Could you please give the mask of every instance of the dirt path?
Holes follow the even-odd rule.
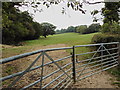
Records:
[[[96,74],[92,76],[77,82],[75,84],[71,84],[70,88],[119,88],[117,86],[113,85],[112,86],[112,81],[115,81],[115,77],[114,77],[110,75],[105,71],[103,72],[102,72],[98,74]]]
[[[70,88],[117,88],[117,86],[113,85],[112,84],[113,79],[115,82],[115,77],[114,77],[110,75],[105,71],[104,72],[94,75],[78,82],[75,83],[77,84],[72,84],[71,83]],[[16,62],[18,61],[16,61],[12,63],[8,63],[9,66],[13,66],[19,68],[17,71],[21,71],[26,69],[25,68],[29,66],[35,59],[39,54],[35,54],[37,55],[33,55],[25,58],[19,61],[19,63]],[[28,84],[37,80],[40,78],[40,70],[41,69],[37,70],[31,72],[23,77],[19,83],[17,83],[19,87],[23,87],[24,85],[28,85]],[[64,50],[59,50],[61,51],[53,51],[46,53],[49,55],[55,60],[56,60],[63,57],[70,55],[69,53]],[[41,49],[54,48],[67,47],[67,45],[63,44],[58,44],[56,45],[42,46],[34,48],[33,51],[36,50]],[[45,67],[44,69],[44,71],[45,69],[44,74],[48,75],[47,74],[52,72],[58,69],[56,66],[51,64],[51,65]],[[51,76],[53,77],[47,79],[44,83],[45,85],[48,81],[49,82],[53,79],[55,79],[59,74],[60,76],[61,72],[57,73],[55,74],[57,75]],[[64,62],[57,63],[61,66],[66,64],[67,63],[71,62],[71,59],[68,59]],[[41,65],[41,61],[39,60],[35,65],[35,66],[40,65]],[[46,59],[45,63],[49,62],[50,60],[49,61],[46,57],[45,61]],[[57,84],[59,80],[60,80],[64,79],[62,78],[60,79],[56,82],[53,84]],[[38,87],[39,89],[39,84],[35,86],[37,88]],[[21,84],[22,81],[22,86]]]

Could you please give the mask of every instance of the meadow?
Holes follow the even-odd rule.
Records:
[[[22,46],[14,46],[10,48],[2,48],[2,57],[4,58],[20,54],[28,52],[35,50],[37,49],[35,48],[39,49],[39,47],[44,46],[50,45],[61,44],[66,44],[66,46],[82,45],[89,44],[91,43],[91,40],[94,35],[98,33],[86,34],[84,34],[82,35],[78,33],[65,33],[63,34],[58,34],[47,36],[47,38],[41,37],[39,39],[35,40],[30,40],[22,42],[23,43],[25,44]],[[84,51],[88,50],[86,48],[82,48],[81,52],[82,51],[86,52]]]
[[[96,34],[97,33],[90,34],[86,34],[82,35],[78,33],[63,33],[65,34],[61,34],[51,35],[46,38],[42,37],[37,40],[32,40],[26,41],[26,45],[29,46],[33,45],[31,46],[36,45],[43,45],[46,46],[44,45],[58,44],[66,44],[70,46],[82,44],[86,44],[91,42],[91,40],[92,36]]]

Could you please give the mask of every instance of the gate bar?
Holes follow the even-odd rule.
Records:
[[[45,52],[49,51],[62,50],[68,49],[72,49],[73,47],[64,47],[62,48],[55,48],[49,49],[39,50],[35,51],[22,54],[14,56],[8,58],[0,59],[0,64],[2,64],[13,61],[18,59],[32,55],[45,51]],[[95,44],[83,45],[76,45],[75,47],[81,47],[90,46],[94,46],[101,45],[101,43],[99,44]],[[119,44],[119,42],[112,42],[110,43],[102,43],[103,44],[105,45],[108,44],[106,45],[111,44]]]
[[[87,67],[85,70],[93,68],[101,65],[101,63],[99,64],[97,64],[90,67]],[[110,61],[105,62],[102,64],[105,64],[109,62],[114,61],[112,60]],[[77,73],[82,71],[83,70],[79,70],[77,71],[75,72]],[[117,57],[116,61],[118,59]],[[106,60],[108,60],[107,58]]]
[[[82,75],[95,71],[101,69],[101,67],[98,67],[98,68],[92,70],[81,74]],[[102,67],[103,68],[104,68],[111,65],[115,65],[116,63],[115,61],[114,63],[105,65],[103,66]],[[108,61],[107,63],[108,63],[112,61]],[[113,61],[114,61],[114,60],[113,59]],[[79,78],[79,75],[78,76]]]
[[[91,60],[89,59],[84,59],[86,60],[78,61],[76,62],[79,63],[85,62]],[[105,55],[103,56],[101,56],[93,58],[94,59],[98,59],[102,57],[106,57],[110,55]],[[116,53],[112,53],[111,55],[115,55],[119,53],[118,52]]]
[[[81,78],[78,80],[76,81],[79,81],[86,78],[96,74],[101,72],[104,71],[105,71],[118,65],[119,64],[116,64],[112,66],[99,71],[92,74],[86,76],[82,78]]]
[[[97,61],[95,61],[85,64],[75,67],[77,68],[82,67],[88,65],[95,63],[101,62],[101,60]],[[103,60],[105,61],[112,58],[111,56],[110,58],[106,59]],[[115,57],[115,56],[114,55],[114,57]]]

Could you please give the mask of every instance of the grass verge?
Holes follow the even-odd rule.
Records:
[[[116,77],[116,81],[112,82],[113,85],[118,85],[116,86],[120,87],[120,68],[116,67],[115,68],[109,69],[108,72]]]

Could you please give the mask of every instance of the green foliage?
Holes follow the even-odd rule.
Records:
[[[61,31],[63,30],[62,29],[60,30],[56,30],[55,33],[58,34],[65,33]]]
[[[88,28],[87,25],[82,25],[74,27],[75,26],[70,26],[66,29],[56,30],[56,34],[65,33],[70,32],[74,32],[82,34],[86,34],[98,32],[100,30],[101,26],[98,22],[97,24],[91,24]]]
[[[120,88],[120,66],[118,66],[118,67],[110,69],[107,71],[110,73],[116,77],[118,78],[116,80],[118,81],[111,83],[113,84],[117,84]]]
[[[76,27],[72,26],[70,26],[66,29],[56,30],[56,34],[65,33],[72,32],[76,32]]]
[[[3,35],[2,33],[3,38],[2,39],[2,43],[7,44],[12,44],[17,43],[25,39],[23,38],[25,37],[29,34],[30,34],[29,32],[31,31],[31,27],[30,29],[26,28],[25,24],[26,26],[26,22],[27,23],[31,24],[30,20],[31,22],[32,20],[31,16],[26,12],[21,13],[19,10],[14,7],[15,3],[16,5],[17,3],[4,2],[3,5],[3,9],[2,7],[3,14],[2,12],[3,17],[2,22],[3,22],[2,24],[3,28],[2,31]],[[27,19],[30,18],[31,18],[31,19]]]
[[[41,26],[44,24],[40,24],[38,23],[33,21],[33,19],[29,14],[27,11],[23,12],[22,12],[18,9],[15,7],[13,6],[18,5],[20,5],[20,3],[14,2],[16,3],[12,2],[3,2],[2,15],[3,16],[2,21],[2,27],[3,25],[2,32],[2,37],[3,35],[2,42],[4,44],[15,44],[20,42],[24,40],[28,40],[37,39],[41,36],[52,35],[55,33],[54,30],[56,27],[53,25],[49,23],[48,22],[45,26]],[[49,26],[46,26],[47,25]]]
[[[105,8],[102,8],[102,14],[104,17],[104,21],[103,19],[104,23],[106,23],[114,21],[118,22],[119,18],[118,10],[120,7],[120,2],[106,2],[105,4]]]
[[[115,70],[111,70],[110,73],[116,76],[120,76],[120,70],[118,69],[113,69]]]
[[[87,26],[85,25],[78,26],[76,31],[81,34],[86,34],[98,32],[101,27],[99,23],[97,24],[91,24],[87,29]]]
[[[54,31],[56,28],[57,27],[49,23],[43,23],[41,24],[42,28],[41,28],[43,32],[43,35],[46,39],[46,36],[55,34],[55,31]]]
[[[120,34],[120,27],[119,23],[118,23],[114,21],[115,22],[109,23],[111,22],[105,23],[104,23],[101,29],[102,34],[103,33],[116,34]]]
[[[35,38],[33,39],[38,39],[39,37],[43,35],[42,27],[41,24],[37,23],[38,22],[33,22],[33,27],[35,31],[35,33],[33,37]]]
[[[115,35],[103,34],[97,34],[93,36],[91,43],[101,43],[114,42],[120,42],[120,36],[119,35]]]
[[[76,33],[84,34],[86,29],[87,29],[87,25],[80,25],[82,26],[78,26],[76,31],[78,32]]]
[[[91,24],[87,29],[85,33],[85,34],[98,32],[100,31],[101,26],[98,22],[97,24]]]
[[[69,26],[66,31],[67,32],[76,32],[76,28],[73,26]]]
[[[91,13],[93,16],[99,13],[99,11],[97,10],[92,11]]]
[[[105,7],[98,11],[99,10],[95,10],[91,12],[91,15],[93,15],[93,21],[96,22],[99,20],[103,19],[101,18],[97,18],[97,16],[94,16],[100,12],[102,16],[103,14],[104,17],[103,22],[106,23],[114,21],[118,22],[120,20],[118,12],[120,12],[119,7],[120,9],[120,2],[105,2]]]

